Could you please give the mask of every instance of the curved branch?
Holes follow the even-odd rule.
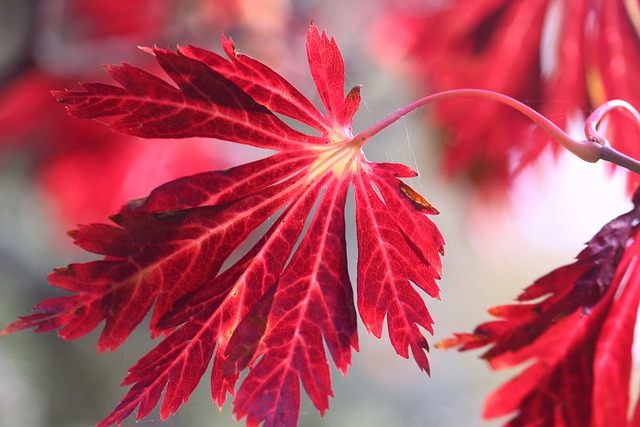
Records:
[[[600,158],[626,168],[631,171],[640,174],[640,161],[621,153],[613,148],[605,136],[598,131],[598,127],[601,122],[608,113],[615,109],[620,109],[626,113],[640,126],[640,114],[632,105],[625,101],[616,99],[608,101],[603,104],[592,112],[585,122],[585,134],[589,140],[597,142],[601,145],[600,152]]]
[[[609,145],[603,145],[600,150],[600,158],[603,160],[608,161],[617,165],[625,168],[632,172],[640,174],[640,161],[626,155],[616,150]]]
[[[402,108],[395,113],[356,135],[353,139],[353,143],[360,146],[364,145],[371,137],[409,113],[424,105],[456,97],[466,97],[483,98],[500,102],[520,112],[539,126],[566,149],[583,160],[593,163],[597,162],[601,157],[600,150],[602,146],[597,139],[588,139],[584,141],[577,141],[548,119],[538,112],[513,98],[493,91],[478,89],[458,89],[437,93],[420,99]]]
[[[613,148],[605,136],[598,131],[598,125],[609,112],[615,109],[621,109],[625,112],[640,125],[640,113],[628,102],[620,100],[612,100],[605,103],[593,111],[585,122],[585,134],[587,139],[583,141],[575,140],[555,124],[538,112],[513,98],[496,92],[479,89],[458,89],[437,93],[420,99],[404,107],[367,129],[357,134],[352,141],[354,145],[363,146],[371,137],[409,113],[422,106],[455,97],[468,97],[483,98],[500,102],[522,113],[548,133],[551,137],[576,156],[583,160],[594,163],[601,159],[616,164],[640,175],[640,161],[621,153]]]

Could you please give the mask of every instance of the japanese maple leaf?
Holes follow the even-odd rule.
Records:
[[[351,362],[351,351],[358,348],[354,296],[347,265],[345,230],[345,204],[349,188],[353,188],[358,246],[356,306],[365,328],[379,338],[386,320],[392,347],[403,357],[413,356],[421,370],[428,371],[427,344],[422,329],[432,333],[433,322],[418,289],[438,298],[443,239],[428,216],[438,211],[400,179],[417,175],[404,165],[368,162],[361,147],[393,117],[353,137],[351,123],[360,102],[360,86],[344,92],[344,63],[335,41],[311,26],[307,35],[307,53],[312,76],[327,114],[323,114],[289,82],[264,64],[237,52],[231,39],[221,38],[227,58],[189,45],[176,50],[148,49],[175,85],[130,65],[106,67],[119,86],[97,83],[85,83],[82,90],[53,92],[72,117],[110,119],[109,127],[116,132],[149,138],[211,137],[276,151],[263,159],[226,170],[202,173],[172,181],[154,190],[146,199],[134,201],[111,219],[113,224],[86,224],[70,233],[79,246],[105,259],[58,269],[49,276],[51,284],[74,293],[38,303],[36,312],[5,328],[4,334],[30,327],[39,332],[56,330],[63,339],[77,339],[104,323],[97,350],[116,349],[154,306],[150,326],[151,335],[166,337],[131,369],[122,384],[132,386],[122,401],[99,425],[118,424],[138,407],[137,419],[145,417],[163,397],[160,414],[164,420],[188,399],[212,360],[211,387],[213,399],[222,406],[228,392],[235,394],[234,412],[238,420],[246,416],[248,426],[295,426],[300,405],[300,382],[321,414],[327,409],[332,392],[327,349],[336,367],[344,374]],[[314,130],[314,135],[295,130],[278,117],[285,116]],[[239,373],[249,370],[236,391]]]
[[[491,418],[517,413],[506,425],[511,427],[538,426],[576,427],[635,426],[640,422],[640,405],[631,401],[630,388],[634,328],[640,303],[640,240],[637,235],[640,218],[640,190],[635,192],[633,209],[604,226],[587,244],[574,263],[562,267],[539,279],[518,297],[519,304],[494,307],[489,313],[501,319],[479,325],[472,334],[464,333],[438,343],[439,347],[459,347],[460,351],[491,345],[483,356],[495,370],[527,363],[526,369],[491,395],[485,404],[484,417]],[[636,407],[628,419],[630,404]]]
[[[431,90],[438,91],[469,87],[488,89],[514,97],[536,109],[564,129],[576,124],[607,99],[618,98],[625,99],[636,105],[640,103],[640,38],[638,30],[638,0],[591,1],[587,0],[456,0],[437,7],[415,2],[405,3],[386,14],[373,28],[372,41],[376,58],[387,62],[389,66],[411,76]],[[548,137],[535,131],[523,117],[496,104],[457,103],[455,108],[439,108],[435,116],[438,123],[450,129],[444,148],[444,170],[449,173],[463,172],[482,188],[503,190],[511,181],[515,172],[534,161],[548,145]],[[611,116],[607,135],[622,151],[634,157],[640,156],[640,148],[634,143],[640,135],[634,125],[619,117]],[[637,176],[629,175],[629,188],[634,189]]]

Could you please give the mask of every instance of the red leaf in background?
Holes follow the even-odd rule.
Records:
[[[379,338],[385,317],[394,350],[405,358],[410,351],[421,369],[428,370],[427,343],[420,327],[432,332],[432,320],[416,287],[437,298],[444,241],[434,224],[425,215],[438,213],[424,198],[399,179],[417,176],[406,166],[370,163],[361,151],[370,134],[352,135],[351,122],[360,102],[360,86],[344,95],[344,64],[336,43],[312,26],[307,35],[307,54],[312,75],[327,114],[323,116],[296,88],[263,64],[236,51],[231,39],[221,38],[228,59],[192,46],[179,47],[177,52],[147,48],[177,87],[131,65],[106,67],[119,86],[87,82],[81,90],[53,92],[73,117],[107,118],[113,131],[144,137],[214,137],[277,151],[264,159],[222,171],[208,172],[175,180],[156,189],[145,199],[132,202],[106,224],[87,224],[70,233],[79,247],[106,257],[102,260],[60,268],[50,275],[50,283],[75,294],[46,300],[35,306],[39,312],[7,326],[3,334],[31,327],[37,331],[55,330],[65,339],[76,339],[105,322],[97,350],[118,348],[154,305],[150,328],[152,336],[166,335],[162,342],[134,365],[122,384],[132,386],[122,402],[99,426],[118,424],[138,407],[137,419],[145,417],[164,396],[159,414],[165,419],[187,400],[213,358],[211,385],[213,398],[220,406],[234,389],[241,371],[249,369],[233,400],[236,418],[247,417],[247,425],[290,426],[297,424],[301,383],[320,414],[328,409],[332,389],[326,347],[337,368],[345,374],[351,362],[351,348],[357,349],[356,313],[347,265],[344,210],[349,186],[354,187],[358,246],[358,305],[365,327]],[[308,135],[289,127],[274,112],[310,126],[318,135]]]
[[[136,37],[147,36],[151,34],[158,34],[165,26],[169,25],[173,6],[172,1],[154,5],[154,2],[147,0],[132,2],[105,0],[94,0],[88,1],[72,0],[67,2],[58,12],[65,15],[65,21],[72,24],[70,33],[80,32],[82,37],[88,39],[97,39],[117,35],[133,39]],[[146,20],[139,20],[140,16],[145,16]],[[49,7],[61,7],[58,5]]]
[[[119,209],[125,199],[145,195],[151,189],[169,180],[177,177],[229,165],[228,152],[216,148],[221,146],[220,142],[197,139],[181,140],[161,140],[151,143],[126,135],[118,135],[93,123],[70,119],[49,96],[50,88],[73,83],[36,71],[32,71],[19,78],[12,86],[0,94],[0,125],[6,132],[4,142],[15,144],[10,149],[27,148],[25,142],[35,140],[28,148],[33,149],[34,173],[38,179],[38,185],[55,210],[59,220],[70,227],[79,222],[101,221],[106,215]]]
[[[434,92],[469,87],[487,89],[508,95],[528,104],[566,130],[572,122],[578,124],[594,109],[609,99],[619,98],[640,105],[640,79],[636,73],[640,68],[640,39],[637,26],[637,2],[618,0],[599,2],[584,0],[456,0],[446,3],[400,2],[373,26],[372,37],[375,58],[408,75]],[[529,121],[499,105],[467,101],[455,103],[455,109],[444,106],[436,111],[436,122],[452,130],[444,147],[444,169],[449,174],[462,172],[479,186],[500,191],[510,183],[514,173],[535,160],[547,146],[557,153],[557,146],[548,144],[548,137],[534,130]],[[609,136],[623,152],[635,158],[640,155],[640,149],[634,142],[640,136],[635,125],[622,117],[611,117]],[[635,188],[636,176],[630,175],[629,189]]]
[[[531,426],[627,426],[637,425],[640,410],[637,402],[633,421],[627,419],[630,405],[630,383],[634,330],[640,299],[640,240],[637,235],[640,218],[640,190],[634,196],[634,209],[613,220],[591,239],[574,263],[560,268],[539,279],[518,297],[521,304],[496,307],[489,312],[502,320],[480,324],[472,334],[459,334],[438,344],[441,348],[456,347],[465,350],[491,345],[483,356],[495,370],[531,362],[523,372],[491,395],[485,405],[484,417],[491,418],[518,413],[507,425],[512,427]]]
[[[48,218],[54,218],[54,225],[67,229],[79,223],[100,221],[120,208],[124,199],[141,197],[157,186],[177,177],[230,166],[230,159],[246,154],[220,149],[220,144],[198,139],[175,141],[160,141],[150,144],[133,137],[116,134],[94,123],[70,119],[49,94],[52,88],[75,87],[79,81],[92,81],[103,77],[96,64],[118,60],[136,50],[133,46],[142,43],[161,43],[186,37],[197,40],[196,35],[209,34],[212,28],[234,28],[246,37],[253,36],[254,26],[240,13],[242,0],[170,0],[160,3],[153,0],[64,0],[42,0],[34,3],[34,22],[29,22],[28,39],[31,43],[23,53],[27,59],[24,63],[6,64],[8,79],[0,81],[0,128],[3,132],[0,142],[0,160],[12,161],[17,152],[29,161],[28,175],[33,176],[38,193],[43,195]],[[277,30],[278,24],[274,19],[287,20],[286,14],[278,15],[279,7],[270,7],[269,22],[262,23],[260,36],[264,38],[264,23]]]

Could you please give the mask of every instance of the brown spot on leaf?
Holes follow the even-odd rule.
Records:
[[[411,187],[403,182],[399,182],[399,189],[402,194],[411,201],[414,206],[419,210],[423,210],[427,212],[433,214],[439,214],[439,211],[425,199],[422,195],[417,192]]]

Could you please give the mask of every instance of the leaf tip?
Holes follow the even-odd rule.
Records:
[[[119,214],[115,214],[108,217],[109,220],[118,225],[122,225],[123,221],[123,214],[121,213],[117,213]]]
[[[223,48],[223,49],[229,58],[233,60],[233,59],[237,57],[238,52],[234,42],[232,38],[231,37],[227,38],[222,32],[221,37],[221,44]]]
[[[67,91],[65,90],[51,90],[50,93],[56,100],[58,102],[62,104],[66,103],[66,96],[65,98]]]
[[[152,47],[138,45],[137,48],[142,51],[153,56],[156,56],[155,52],[156,52],[157,47],[152,48]]]
[[[360,96],[361,93],[364,88],[364,84],[358,84],[354,86],[353,86],[351,90],[348,93],[346,97],[347,99],[354,98]]]
[[[454,337],[447,338],[443,339],[435,344],[435,348],[439,350],[449,350],[456,347],[461,347],[461,350],[470,340],[474,339],[472,334],[464,334],[454,333]]]
[[[17,330],[14,326],[15,323],[13,323],[3,328],[0,332],[0,336],[5,336],[13,333],[17,331]]]
[[[68,274],[71,270],[70,267],[66,266],[64,267],[58,267],[54,268],[52,272],[49,274],[49,278],[50,277],[54,275],[64,275]]]
[[[500,313],[501,311],[499,306],[495,306],[497,307],[493,307],[486,309],[487,313],[495,317],[500,317]]]

